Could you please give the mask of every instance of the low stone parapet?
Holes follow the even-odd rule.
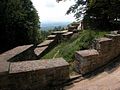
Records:
[[[9,71],[8,72],[6,75],[0,75],[0,89],[3,90],[44,90],[44,89],[54,85],[56,85],[60,84],[69,79],[69,64],[62,58],[56,58],[58,59],[41,60],[26,61],[18,62],[11,62],[8,68]]]
[[[112,60],[116,57],[120,55],[120,34],[115,34],[111,33],[113,34],[106,34],[104,38],[100,38],[95,40],[95,42],[93,46],[94,46],[92,50],[85,50],[79,51],[75,53],[75,59],[76,57],[75,65],[78,72],[84,74],[94,70],[99,67],[101,67],[101,66],[106,64]]]

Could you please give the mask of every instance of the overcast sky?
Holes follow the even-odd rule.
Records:
[[[32,0],[33,4],[37,10],[40,17],[40,21],[43,22],[70,22],[75,20],[72,13],[72,15],[66,15],[65,16],[66,12],[70,6],[74,4],[74,0],[68,0],[65,2],[62,1],[62,2],[57,3],[56,0]]]

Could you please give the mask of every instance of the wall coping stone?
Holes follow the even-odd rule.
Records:
[[[38,47],[34,49],[34,53],[38,56],[46,49],[49,47],[47,46],[43,46],[45,47]]]
[[[51,34],[62,34],[68,32],[68,30],[64,30],[62,31],[56,31]]]
[[[55,35],[49,35],[48,38],[55,38],[57,36]]]
[[[2,75],[7,74],[9,70],[10,62],[8,62],[8,60],[23,52],[28,49],[32,47],[34,45],[25,45],[23,46],[19,46],[15,48],[5,52],[5,53],[0,54],[0,75]]]
[[[6,60],[6,61],[21,53],[33,46],[34,45],[25,45],[23,46],[19,46],[4,53],[0,55],[0,62]]]
[[[96,39],[99,43],[103,42],[112,41],[112,39],[104,37],[102,38]]]
[[[61,35],[65,36],[73,34],[73,32],[67,32]]]
[[[41,43],[38,45],[37,46],[39,47],[46,46],[53,42],[55,40],[45,40],[45,41]]]
[[[11,63],[10,68],[9,74],[10,73],[11,74],[25,72],[34,71],[41,70],[45,70],[46,69],[58,67],[69,66],[68,62],[67,62],[62,58],[58,58],[54,59],[49,59],[39,60],[29,61],[15,62]]]
[[[87,50],[77,51],[76,53],[83,57],[86,57],[99,55],[99,52],[96,50],[94,49],[91,49]]]
[[[120,37],[120,34],[106,34],[105,36],[109,38],[113,38]]]

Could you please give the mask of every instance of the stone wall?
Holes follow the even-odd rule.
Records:
[[[75,55],[76,59],[75,63],[76,69],[79,73],[85,74],[98,68],[98,67],[102,67],[101,66],[106,64],[112,60],[116,57],[120,55],[120,34],[112,34],[114,33],[105,35],[105,37],[101,38],[95,40],[95,42],[93,46],[93,49],[78,51],[77,51]]]
[[[55,85],[59,84],[69,79],[69,64],[62,58],[56,58],[58,59],[44,60],[39,60],[29,61],[15,62],[11,62],[9,65],[8,70],[7,72],[3,74],[4,73],[0,72],[0,90],[43,90],[49,87],[51,87]]]
[[[29,45],[19,46],[8,51],[4,53],[0,54],[0,90],[42,90],[46,89],[45,90],[54,85],[59,84],[63,82],[68,79],[69,79],[69,65],[65,60],[61,58],[57,59],[45,60],[39,60],[43,55],[56,45],[56,40],[52,39],[43,42],[36,46],[33,45]]]

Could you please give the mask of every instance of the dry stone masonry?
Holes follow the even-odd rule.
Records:
[[[57,58],[59,59],[45,60],[28,61],[23,62],[19,62],[11,63],[10,68],[9,74],[10,76],[10,86],[16,90],[18,90],[18,87],[21,90],[28,90],[26,89],[32,90],[36,90],[36,89],[38,90],[46,87],[47,86],[48,86],[56,84],[62,83],[62,81],[69,79],[69,67],[68,69],[69,64],[64,60],[61,58]]]
[[[116,57],[120,55],[120,34],[116,33],[118,34],[112,34],[114,33],[105,35],[105,37],[104,38],[100,38],[95,40],[95,44],[93,45],[94,47],[93,49],[78,51],[75,53],[76,60],[75,62],[76,70],[80,73],[85,74],[96,69],[96,68],[100,67],[105,64],[109,62],[115,58]]]
[[[69,64],[62,58],[56,58],[58,59],[44,60],[35,60],[29,61],[13,62],[9,62],[9,66],[6,67],[7,69],[6,73],[0,72],[0,90],[42,90],[46,88],[47,87],[54,85],[59,84],[69,79]],[[3,69],[2,67],[1,69]]]
[[[43,90],[51,86],[58,84],[60,84],[65,81],[69,79],[69,65],[65,60],[61,58],[48,60],[40,60],[41,57],[52,48],[56,44],[56,40],[54,39],[49,39],[41,43],[36,46],[32,45],[29,45],[19,46],[4,53],[0,55],[0,90]]]
[[[40,58],[44,55],[52,48],[58,43],[62,40],[66,38],[67,39],[69,39],[74,33],[78,33],[78,30],[74,30],[79,26],[77,24],[73,24],[75,25],[72,25],[70,31],[66,30],[60,31],[56,31],[51,34],[53,35],[49,35],[45,41],[37,45],[29,45],[19,46],[4,53],[0,55],[0,90],[43,90],[47,88],[47,90],[49,90],[50,89],[46,87],[48,87],[63,83],[65,81],[69,79],[69,64],[62,58],[53,59],[49,60],[40,60]]]

